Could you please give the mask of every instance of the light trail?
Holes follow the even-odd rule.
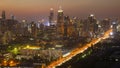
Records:
[[[106,31],[103,36],[104,37],[96,38],[98,39],[94,39],[89,43],[84,45],[83,47],[77,48],[71,51],[70,54],[64,57],[62,57],[57,60],[50,63],[51,64],[46,67],[47,68],[54,68],[61,65],[67,61],[71,59],[72,59],[72,57],[76,56],[78,54],[82,53],[90,47],[93,46],[99,42],[103,39],[105,39],[109,38],[109,35],[111,31],[112,33],[112,29],[111,29],[107,31]]]

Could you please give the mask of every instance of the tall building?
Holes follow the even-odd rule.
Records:
[[[107,18],[105,19],[101,22],[101,23],[103,30],[106,31],[110,28],[111,24],[110,20],[111,19]]]
[[[93,37],[94,37],[96,30],[97,32],[96,27],[97,21],[94,15],[93,14],[89,14],[91,15],[88,17],[88,19],[89,31],[91,32],[89,32],[92,38]]]
[[[115,22],[112,22],[112,27],[114,35],[117,31],[117,28],[118,24],[115,20]]]
[[[50,25],[55,25],[54,20],[54,11],[52,7],[50,10],[50,12],[49,21]]]
[[[0,22],[0,32],[3,33],[7,30],[7,26],[6,19],[5,11],[2,11]]]
[[[57,30],[59,35],[62,36],[63,36],[64,32],[64,15],[63,11],[61,7],[59,7],[57,19]]]
[[[37,27],[35,22],[31,22],[30,25],[30,31],[31,35],[33,38],[37,38]]]
[[[6,19],[5,11],[2,11],[2,19]]]
[[[64,19],[64,37],[67,38],[68,36],[68,27],[70,20],[69,16],[65,16]]]
[[[73,34],[74,37],[78,37],[79,33],[80,26],[79,28],[80,25],[79,21],[80,23],[80,21],[78,17],[74,17],[73,20],[73,31],[74,29]]]
[[[6,20],[5,11],[2,11],[0,22],[0,34],[3,35],[4,35],[5,31],[7,30],[7,25]]]
[[[27,20],[23,19],[21,23],[21,34],[24,36],[28,36],[30,34],[28,30],[28,24]]]

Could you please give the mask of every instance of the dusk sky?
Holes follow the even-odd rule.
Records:
[[[46,17],[49,16],[50,7],[51,8],[53,8],[55,12],[55,13],[57,12],[59,4],[60,5],[61,5],[64,11],[65,16],[66,15],[73,16],[77,16],[82,18],[86,17],[91,13],[100,18],[111,17],[119,17],[120,15],[120,0],[0,0],[0,15],[3,9],[4,10],[6,11],[6,15],[9,16],[11,15],[9,14],[14,14],[18,20],[19,19],[26,17],[24,18],[29,18],[30,20],[30,18],[38,20],[38,19],[42,17]],[[54,14],[56,15],[58,14],[56,14]]]

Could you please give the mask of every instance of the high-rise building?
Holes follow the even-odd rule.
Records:
[[[108,18],[104,19],[101,23],[101,25],[104,31],[107,31],[110,27],[111,25],[110,20],[111,19]]]
[[[30,25],[30,32],[32,36],[32,37],[36,38],[37,36],[37,27],[35,22],[31,22]]]
[[[117,31],[117,28],[118,24],[115,20],[115,22],[112,22],[112,27],[114,35]]]
[[[27,20],[23,19],[21,23],[21,34],[24,36],[28,36],[30,34],[28,30],[28,24]]]
[[[92,38],[93,36],[94,38],[95,31],[97,31],[96,28],[97,21],[94,15],[93,14],[89,14],[91,15],[88,17],[88,19],[89,31],[91,32],[89,32]]]
[[[73,20],[73,31],[74,29],[73,34],[74,37],[78,37],[80,28],[80,22],[79,24],[80,21],[78,17],[74,17]]]
[[[57,30],[59,35],[63,36],[64,32],[64,15],[63,11],[61,7],[59,7],[57,19]]]
[[[2,19],[6,19],[5,11],[2,11]]]
[[[96,32],[94,32],[98,30],[96,30],[97,26],[96,28],[97,24],[97,21],[94,15],[92,14],[91,13],[85,21],[84,19],[83,25],[84,23],[83,27],[84,33],[83,32],[84,36],[92,38],[93,37],[94,37]]]
[[[0,20],[0,30],[1,34],[5,34],[4,33],[7,29],[7,25],[6,20],[5,11],[2,11],[1,17]]]
[[[50,25],[55,25],[54,20],[54,11],[52,7],[50,10],[50,12],[49,21]]]
[[[68,36],[68,27],[70,20],[69,16],[65,16],[64,19],[64,37],[67,38]]]

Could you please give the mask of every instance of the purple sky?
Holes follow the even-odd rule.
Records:
[[[60,5],[61,5],[64,11],[65,16],[66,15],[73,16],[77,16],[83,18],[87,16],[92,13],[93,14],[95,14],[95,16],[100,18],[111,17],[119,17],[120,15],[120,0],[0,0],[0,15],[3,9],[4,11],[5,9],[7,16],[10,16],[10,14],[14,14],[15,15],[17,19],[21,19],[25,17],[27,19],[36,20],[40,20],[38,19],[43,18],[49,16],[49,14],[50,8],[54,8],[54,11],[57,12],[59,4]]]

